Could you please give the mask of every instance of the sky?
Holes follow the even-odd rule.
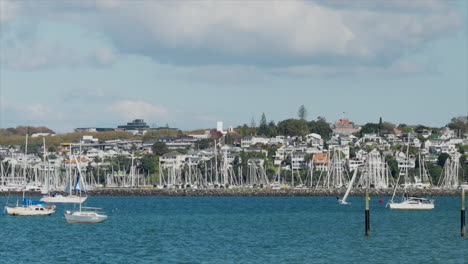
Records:
[[[170,126],[186,130],[216,127],[216,121],[224,121],[224,126],[250,124],[253,117],[258,125],[262,113],[275,122],[296,117],[299,107],[304,104],[308,113],[307,119],[313,120],[321,116],[332,122],[344,117],[358,124],[382,120],[398,124],[422,124],[439,127],[448,123],[452,117],[468,114],[468,31],[467,22],[468,2],[463,0],[358,0],[354,1],[236,0],[178,0],[174,1],[72,0],[0,0],[0,128],[15,127],[19,125],[46,126],[60,133],[69,132],[78,127],[115,127],[141,117],[151,126]]]

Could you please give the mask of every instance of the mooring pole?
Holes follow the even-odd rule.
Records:
[[[465,222],[465,192],[463,188],[462,187],[461,198],[461,236],[464,237],[466,233]]]
[[[365,203],[365,234],[366,236],[370,236],[370,220],[369,203],[369,197],[368,190],[366,190]]]

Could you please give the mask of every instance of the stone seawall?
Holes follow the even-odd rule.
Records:
[[[225,189],[167,189],[145,188],[104,188],[90,191],[89,196],[343,196],[347,189],[272,189],[255,189],[247,188]],[[411,189],[406,192],[411,196],[456,196],[460,195],[460,190],[430,189]],[[369,189],[369,196],[391,196],[393,193],[393,189]],[[350,194],[352,196],[365,196],[365,189],[353,189]],[[22,192],[0,192],[0,196],[22,196]],[[26,196],[41,196],[40,192],[26,192]],[[396,192],[397,197],[403,195],[403,189]]]

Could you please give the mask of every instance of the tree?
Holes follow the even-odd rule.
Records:
[[[272,137],[276,137],[278,134],[278,129],[274,121],[270,121],[270,123],[268,125],[268,136]]]
[[[240,128],[240,133],[242,137],[247,136],[249,133],[249,126],[248,128],[247,124],[245,124],[241,127]]]
[[[169,150],[166,144],[163,142],[157,141],[159,142],[154,143],[152,147],[152,150],[155,155],[160,156],[161,156],[169,152]]]
[[[309,132],[309,128],[308,130],[307,124],[304,120],[292,119],[288,119],[282,121],[278,123],[278,132],[283,135],[290,136],[303,136],[308,134]]]
[[[438,158],[437,160],[437,164],[442,167],[444,166],[446,161],[450,156],[449,154],[445,153],[441,153]]]
[[[371,123],[367,123],[363,126],[362,127],[360,133],[361,135],[359,136],[362,136],[364,134],[376,133],[376,134],[380,132],[380,128],[379,124]]]
[[[458,134],[459,132],[464,133],[468,133],[468,116],[459,116],[461,117],[456,117],[452,118],[450,123],[447,125],[450,129],[455,130]]]
[[[142,155],[140,167],[145,171],[152,174],[155,173],[158,165],[159,158],[153,155],[144,155],[143,157]]]
[[[395,157],[391,155],[386,155],[385,158],[385,160],[388,165],[390,171],[393,177],[396,178],[399,173],[398,163]]]
[[[250,125],[250,128],[256,128],[256,123],[254,118],[252,117]]]
[[[212,139],[201,139],[196,142],[197,147],[201,150],[206,149],[212,146],[214,142],[213,141]]]
[[[307,116],[307,111],[304,105],[301,105],[299,108],[298,112],[298,116],[300,120],[305,120]]]
[[[260,124],[258,131],[258,135],[268,136],[268,127],[266,117],[264,112],[261,117]]]
[[[387,134],[391,134],[395,132],[394,131],[395,125],[391,123],[387,122],[384,122],[381,126],[382,132]]]
[[[323,139],[328,139],[332,133],[332,129],[331,129],[329,124],[324,120],[318,119],[320,120],[308,122],[307,125],[310,132],[311,133],[315,133],[321,135]]]

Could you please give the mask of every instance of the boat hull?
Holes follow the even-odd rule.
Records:
[[[54,208],[46,208],[39,206],[18,206],[14,207],[10,206],[5,206],[5,209],[9,215],[14,216],[37,216],[50,215],[56,212]]]
[[[67,196],[57,195],[55,196],[46,196],[41,198],[40,201],[42,201],[48,203],[83,203],[87,198],[88,197],[72,196]]]
[[[106,215],[98,214],[94,212],[80,211],[82,212],[68,212],[64,215],[68,223],[100,223],[106,220],[107,216]]]
[[[418,204],[400,203],[390,203],[389,205],[390,209],[409,210],[427,210],[434,209],[434,204]]]

